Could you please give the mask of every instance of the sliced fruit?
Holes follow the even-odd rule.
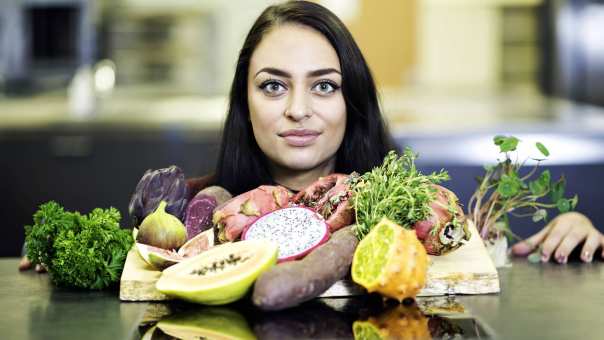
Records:
[[[214,233],[213,229],[208,229],[189,240],[182,246],[179,249],[177,253],[184,258],[192,257],[197,255],[213,247],[214,245]]]
[[[182,313],[163,319],[157,323],[157,327],[163,331],[167,335],[180,339],[256,339],[256,338],[245,318],[237,311],[229,308],[219,307],[207,307],[199,310],[182,312]]]
[[[329,228],[322,216],[310,209],[301,207],[291,207],[276,210],[261,217],[248,227],[242,235],[242,239],[246,240],[261,239],[273,241],[279,245],[279,252],[278,261],[280,262],[302,258],[311,251],[329,239]]]
[[[289,201],[289,191],[285,188],[281,186],[270,186],[264,185],[232,198],[215,209],[212,220],[213,224],[217,226],[218,232],[218,241],[223,242],[238,240],[244,230],[260,216],[267,213],[288,205]]]
[[[351,271],[353,281],[364,287],[370,292],[377,292],[385,296],[399,300],[411,297],[415,297],[425,284],[428,264],[428,257],[426,251],[413,230],[407,230],[384,217],[359,244],[354,254]]]
[[[246,240],[232,243],[226,243],[212,248],[192,258],[187,259],[165,270],[156,284],[156,288],[164,294],[192,302],[211,305],[226,304],[238,300],[246,294],[258,276],[276,263],[278,251],[276,243],[264,240]]]
[[[183,260],[184,259],[173,250],[168,250],[148,245],[140,243],[136,243],[136,248],[139,254],[143,260],[153,267],[159,270],[162,270]]]

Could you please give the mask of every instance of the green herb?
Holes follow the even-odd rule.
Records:
[[[119,281],[127,253],[134,242],[130,232],[120,228],[119,223],[121,217],[119,212],[115,208],[103,209],[97,208],[87,215],[66,211],[56,202],[51,201],[40,206],[39,210],[33,216],[34,222],[33,226],[25,226],[27,250],[27,255],[34,264],[43,264],[47,269],[53,282],[60,286],[93,289],[103,289]]]
[[[436,198],[436,190],[432,185],[450,178],[445,170],[427,175],[423,175],[415,166],[416,155],[407,147],[400,157],[393,151],[389,152],[382,165],[358,177],[352,179],[352,200],[356,215],[356,223],[355,233],[359,239],[363,238],[382,217],[386,217],[400,224],[404,227],[411,229],[416,222],[426,219],[430,213],[429,204]]]
[[[526,161],[518,162],[517,147],[520,141],[517,137],[495,136],[494,143],[505,157],[494,166],[485,166],[485,175],[478,179],[479,185],[468,205],[468,212],[479,230],[483,239],[491,239],[496,238],[503,233],[508,236],[516,237],[509,228],[508,215],[520,217],[531,217],[534,222],[548,219],[548,209],[558,208],[559,212],[566,212],[574,209],[578,202],[578,197],[564,198],[565,180],[562,176],[558,181],[552,182],[550,171],[546,170],[539,173],[540,163],[546,159],[538,158],[532,158],[538,163],[525,174],[521,174],[521,168]],[[538,142],[535,146],[542,156],[547,157],[551,154],[543,144]],[[515,153],[514,161],[512,161],[512,153]],[[545,201],[549,194],[549,202]]]

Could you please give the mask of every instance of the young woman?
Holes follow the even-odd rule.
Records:
[[[332,12],[317,4],[304,1],[294,1],[268,7],[258,18],[249,32],[239,56],[230,95],[230,102],[216,174],[217,183],[236,195],[266,183],[276,183],[293,190],[299,190],[316,180],[320,176],[335,172],[348,173],[355,171],[362,173],[381,163],[385,155],[394,145],[384,126],[371,73],[358,47],[344,24]],[[560,263],[567,263],[569,253],[580,243],[585,241],[580,258],[590,263],[598,247],[604,246],[604,237],[583,214],[567,213],[559,216],[537,234],[513,247],[514,254],[525,255],[541,244],[543,262],[553,258]]]
[[[223,133],[221,150],[215,175],[195,180],[198,189],[210,184],[220,185],[236,195],[265,184],[278,184],[295,191],[305,188],[320,177],[332,173],[365,172],[382,163],[387,152],[395,147],[382,119],[373,78],[361,52],[345,25],[331,12],[318,4],[304,1],[292,1],[268,7],[254,23],[246,38],[238,59],[230,94],[229,107]],[[553,257],[560,263],[566,262],[568,255],[583,240],[582,260],[590,262],[598,246],[604,245],[604,238],[584,215],[569,212],[559,216],[539,233],[512,248],[516,254],[525,255],[542,243],[544,262]]]

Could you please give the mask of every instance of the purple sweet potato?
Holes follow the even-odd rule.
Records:
[[[296,261],[281,263],[262,273],[255,283],[252,298],[253,304],[265,311],[274,311],[292,307],[317,297],[339,280],[344,278],[350,271],[352,260],[358,241],[350,225],[335,232],[328,242],[318,247],[303,259]]]
[[[221,187],[215,186],[211,186],[199,192],[190,200],[186,210],[185,225],[187,232],[187,239],[190,239],[202,232],[213,227],[212,218],[214,209],[228,200],[232,197],[230,193]]]

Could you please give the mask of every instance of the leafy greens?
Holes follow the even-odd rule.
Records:
[[[121,216],[118,210],[112,207],[108,209],[95,209],[87,215],[66,211],[56,202],[51,201],[40,206],[39,210],[33,215],[34,225],[25,226],[27,250],[27,255],[34,264],[43,264],[47,269],[53,282],[59,286],[93,289],[103,289],[119,281],[127,254],[133,243],[131,232],[120,228],[119,223]]]
[[[355,233],[361,240],[382,217],[386,217],[400,224],[404,227],[411,229],[416,222],[426,219],[430,213],[429,203],[436,198],[436,190],[433,185],[449,179],[449,175],[445,170],[427,175],[422,174],[415,166],[415,160],[417,156],[411,149],[406,148],[400,157],[393,151],[389,152],[380,166],[354,179],[352,200],[356,215],[356,224]]]

